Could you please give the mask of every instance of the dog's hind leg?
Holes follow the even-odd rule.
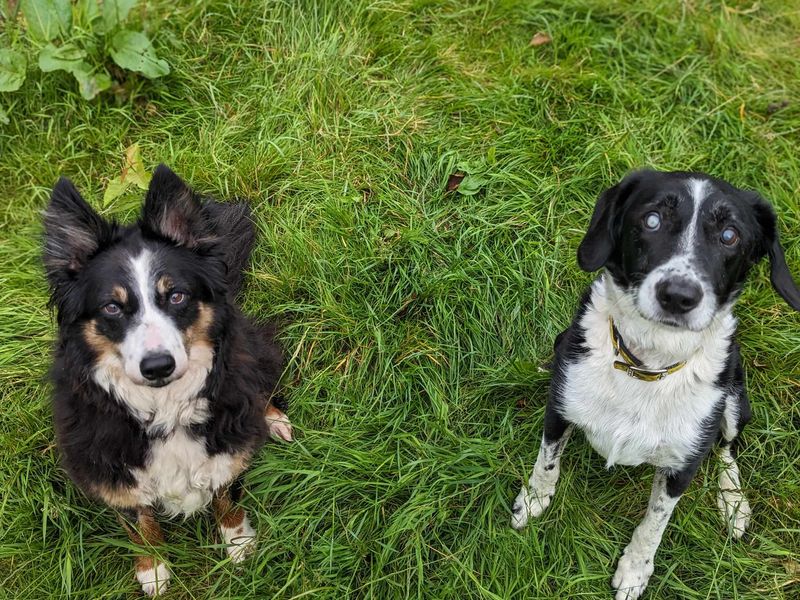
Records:
[[[267,423],[269,436],[274,440],[283,440],[289,442],[294,441],[293,432],[293,427],[287,415],[275,405],[272,399],[268,403],[265,412],[265,419]]]
[[[238,479],[228,486],[216,492],[213,501],[213,506],[221,537],[226,546],[226,551],[232,562],[237,563],[242,562],[255,547],[256,541],[256,533],[250,524],[244,509],[236,504],[240,494],[240,483]]]
[[[643,593],[653,572],[653,561],[665,529],[673,511],[682,494],[688,486],[695,472],[695,467],[689,470],[669,475],[664,471],[657,469],[655,474],[647,511],[643,519],[634,531],[631,539],[619,561],[612,583],[612,588],[616,591],[615,600],[636,600]]]
[[[549,505],[555,492],[555,487],[560,474],[560,459],[573,427],[563,419],[551,403],[548,403],[545,414],[543,438],[535,465],[527,486],[523,485],[512,507],[512,527],[516,529],[522,529],[527,523],[530,517],[539,517]]]
[[[736,392],[727,397],[721,427],[721,435],[722,439],[720,453],[721,467],[719,479],[719,490],[717,496],[717,504],[723,518],[732,536],[737,540],[743,536],[749,524],[751,516],[751,508],[741,488],[739,469],[735,459],[739,436],[742,430],[751,417],[751,411],[743,384]]]
[[[150,507],[141,507],[137,509],[121,511],[119,519],[133,543],[142,546],[158,546],[163,544],[164,540],[163,533]],[[135,563],[135,569],[136,577],[144,594],[151,597],[164,593],[167,589],[171,573],[165,563],[152,556],[137,556]]]

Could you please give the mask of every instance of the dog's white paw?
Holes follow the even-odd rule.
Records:
[[[265,414],[265,418],[268,428],[268,433],[271,439],[278,441],[283,440],[290,443],[294,440],[293,433],[293,428],[286,414],[273,406],[269,405],[266,410]]]
[[[256,533],[245,516],[240,525],[231,528],[220,526],[220,532],[224,542],[227,546],[226,551],[232,563],[240,563],[255,549],[256,543]]]
[[[726,524],[729,528],[734,539],[740,539],[744,534],[750,522],[751,516],[751,508],[745,496],[740,490],[730,489],[722,489],[718,492],[717,499],[717,504]]]
[[[136,571],[136,577],[144,594],[149,597],[154,597],[164,593],[169,586],[170,572],[167,566],[162,562],[156,562],[154,567]]]
[[[615,600],[636,600],[642,595],[654,570],[652,558],[648,556],[642,556],[631,552],[626,548],[623,555],[620,559],[614,576],[612,580],[612,588],[616,591]]]
[[[513,528],[519,530],[525,527],[529,519],[540,517],[550,504],[555,491],[553,487],[545,490],[534,489],[524,485],[512,505],[512,519],[511,524]]]

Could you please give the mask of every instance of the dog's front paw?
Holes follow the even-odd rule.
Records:
[[[271,404],[269,404],[265,412],[265,418],[268,428],[268,433],[271,439],[276,440],[283,440],[289,442],[294,441],[293,432],[293,428],[286,414]]]
[[[150,566],[143,566],[137,567],[136,573],[136,577],[144,594],[149,597],[154,597],[164,593],[168,587],[170,576],[170,572],[167,566],[162,562],[156,562],[151,559],[147,562]]]
[[[653,563],[652,558],[635,554],[626,548],[623,555],[620,559],[614,576],[612,580],[612,588],[616,591],[615,600],[636,600],[642,595],[653,572]]]
[[[235,527],[230,527],[220,526],[220,532],[226,547],[226,551],[232,563],[240,563],[255,549],[256,543],[256,533],[245,516],[241,523]]]
[[[519,530],[525,527],[530,517],[537,518],[546,510],[550,503],[555,490],[540,490],[523,486],[512,507],[512,528]]]
[[[751,514],[751,508],[744,494],[739,489],[722,489],[718,492],[717,499],[717,504],[726,524],[729,528],[734,539],[740,539],[744,534],[750,522]]]

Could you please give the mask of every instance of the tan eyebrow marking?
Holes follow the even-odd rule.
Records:
[[[172,279],[167,275],[162,275],[158,280],[156,286],[157,291],[161,294],[165,294],[172,290],[174,284]]]
[[[112,287],[111,297],[113,301],[117,303],[122,305],[126,304],[128,300],[128,296],[127,291],[124,287],[117,285]]]

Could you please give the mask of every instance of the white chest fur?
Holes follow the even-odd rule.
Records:
[[[204,507],[210,502],[214,491],[231,481],[241,469],[241,458],[225,453],[209,456],[205,448],[204,442],[195,438],[183,427],[177,427],[170,435],[153,443],[146,468],[133,471],[137,481],[137,490],[141,503],[147,505],[160,505],[167,514],[174,515],[181,513],[188,515]]]
[[[140,505],[159,506],[172,516],[182,513],[188,515],[206,506],[211,500],[214,491],[228,483],[243,469],[243,456],[223,453],[209,456],[203,440],[195,438],[189,431],[191,425],[203,423],[209,418],[208,400],[201,396],[213,359],[212,348],[197,343],[191,348],[188,369],[182,377],[166,386],[157,388],[134,384],[125,374],[118,355],[108,355],[99,361],[94,371],[94,380],[125,406],[150,434],[160,436],[153,441],[149,451],[146,466],[133,472],[137,482],[134,492]]]
[[[710,416],[724,393],[713,385],[725,363],[730,338],[735,328],[735,320],[729,312],[721,315],[707,332],[676,331],[642,319],[615,290],[613,284],[601,278],[593,284],[591,304],[581,321],[589,351],[579,361],[567,365],[562,393],[563,415],[582,430],[595,450],[607,459],[607,467],[614,464],[633,465],[647,463],[661,467],[678,469],[696,451],[704,419]],[[613,316],[631,350],[651,368],[658,368],[688,358],[684,368],[655,383],[637,380],[614,368],[615,358],[608,325],[609,313]],[[644,350],[635,349],[638,341]]]

